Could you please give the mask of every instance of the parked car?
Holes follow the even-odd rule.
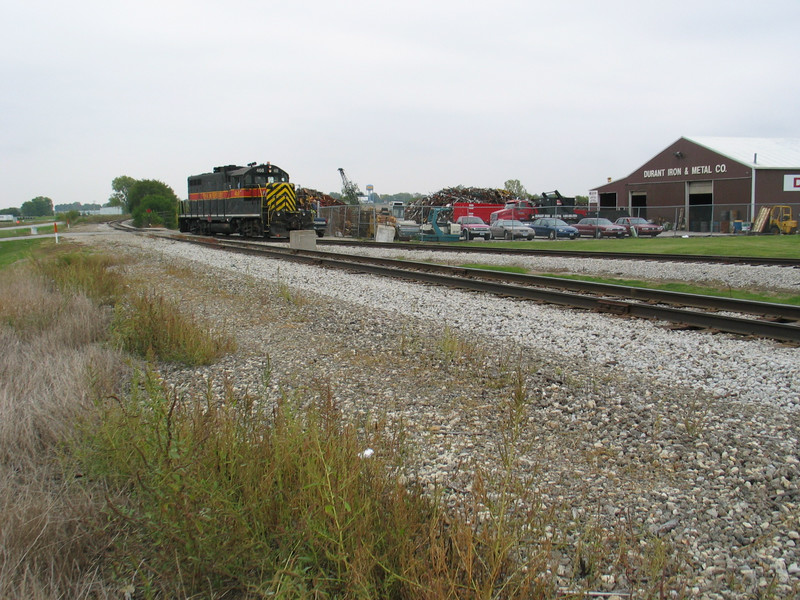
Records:
[[[620,217],[615,221],[615,225],[619,225],[625,228],[628,235],[633,235],[630,230],[634,228],[636,236],[650,236],[654,237],[663,232],[664,230],[662,226],[653,223],[641,217]]]
[[[491,239],[491,233],[490,228],[479,216],[459,216],[456,222],[461,228],[461,238],[465,240],[471,240],[477,237],[483,238],[485,240]]]
[[[323,237],[326,231],[328,225],[328,221],[326,218],[318,217],[314,217],[313,222],[313,226],[316,233],[317,237]]]
[[[555,218],[540,218],[535,220],[529,225],[534,231],[537,236],[547,237],[550,239],[562,238],[576,239],[580,235],[578,230],[561,219]]]
[[[626,231],[624,227],[612,223],[609,219],[603,218],[582,218],[575,226],[579,231],[581,236],[592,236],[596,238],[607,237],[613,237],[622,238],[626,235]]]
[[[535,236],[534,230],[523,224],[520,220],[498,219],[490,226],[491,235],[493,239],[504,239],[509,240],[522,238],[523,239],[533,240]]]

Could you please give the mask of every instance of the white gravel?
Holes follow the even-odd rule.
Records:
[[[288,286],[370,308],[380,307],[421,318],[438,320],[477,338],[512,340],[522,347],[546,348],[550,353],[561,355],[565,361],[612,366],[627,372],[637,372],[659,384],[692,386],[715,397],[774,404],[793,410],[800,408],[800,349],[768,340],[753,340],[724,334],[670,329],[666,324],[630,319],[494,297],[297,264],[206,251],[190,245],[171,242],[162,251],[176,258],[198,260],[219,268],[236,268],[260,277],[280,277]],[[800,288],[800,269],[701,264],[664,264],[651,262],[545,258],[526,258],[447,253],[434,257],[437,262],[496,264],[513,264],[543,272],[603,273],[641,279],[674,279],[684,281],[722,281],[734,287],[765,287]],[[420,261],[435,260],[431,252],[388,251],[372,250],[376,254]],[[340,252],[356,253],[353,248],[341,248]]]
[[[800,293],[800,268],[772,266],[724,265],[704,263],[669,263],[649,261],[596,259],[539,256],[531,257],[508,255],[421,251],[404,249],[365,249],[361,247],[343,246],[319,246],[321,250],[350,254],[365,254],[423,262],[433,260],[437,262],[457,265],[464,264],[489,264],[505,266],[519,266],[538,273],[563,273],[601,275],[626,279],[636,279],[669,282],[689,282],[741,289],[770,290],[795,294]]]
[[[396,284],[400,289],[388,293],[403,298],[401,305],[413,307],[414,313],[425,318],[442,314],[442,305],[447,307],[451,324],[473,332],[479,322],[491,336],[517,337],[520,344],[546,348],[575,360],[605,364],[614,364],[627,371],[639,372],[659,382],[693,385],[719,398],[728,397],[746,401],[774,403],[792,409],[800,408],[800,350],[777,342],[747,340],[739,337],[703,332],[670,330],[665,325],[579,311],[492,298],[477,298],[469,293]],[[564,273],[602,275],[630,279],[723,284],[732,288],[765,289],[795,293],[800,292],[800,268],[730,265],[545,257],[502,256],[486,254],[374,249],[371,255],[423,262],[431,261],[452,264],[487,264],[523,267],[534,273]],[[366,253],[364,248],[342,247],[334,249],[340,253]],[[377,279],[375,294],[383,294],[382,287],[392,283]]]

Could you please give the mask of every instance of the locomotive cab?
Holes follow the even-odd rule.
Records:
[[[289,177],[287,173],[281,169],[268,163],[265,165],[256,165],[252,164],[245,168],[238,169],[229,173],[229,181],[230,189],[254,188],[263,187],[272,184],[289,182]]]

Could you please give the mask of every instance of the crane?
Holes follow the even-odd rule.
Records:
[[[358,185],[350,181],[348,177],[347,177],[343,168],[339,168],[338,170],[341,176],[343,183],[342,190],[343,198],[347,204],[359,204],[359,197],[363,195],[358,186]]]

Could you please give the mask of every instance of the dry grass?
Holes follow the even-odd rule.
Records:
[[[119,389],[125,378],[120,356],[102,346],[109,319],[109,311],[98,307],[81,294],[61,294],[34,272],[15,269],[5,271],[0,282],[0,461],[0,598],[104,597],[106,592],[97,574],[98,543],[102,543],[91,526],[104,501],[65,477],[60,465],[61,450],[73,434],[75,418],[93,409],[93,399]]]

